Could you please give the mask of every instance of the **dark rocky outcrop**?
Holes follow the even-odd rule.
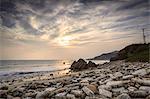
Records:
[[[94,63],[90,61],[87,63],[85,60],[81,59],[77,60],[79,61],[74,61],[71,66],[70,69],[74,71],[78,71],[89,68],[98,66]]]
[[[86,67],[88,68],[91,67],[96,67],[97,66],[94,62],[90,61],[89,61]]]

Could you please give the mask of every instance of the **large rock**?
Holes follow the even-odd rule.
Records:
[[[95,67],[98,66],[94,63],[95,62],[89,61],[87,65],[88,69],[90,67]]]
[[[74,61],[71,66],[70,69],[74,71],[78,71],[89,68],[98,66],[94,63],[90,61],[87,63],[85,60],[81,59],[77,60],[79,61]]]
[[[76,63],[76,61],[73,62],[71,66],[71,70],[77,71],[80,70],[88,68],[86,67],[87,63],[87,62],[82,59],[79,59]]]

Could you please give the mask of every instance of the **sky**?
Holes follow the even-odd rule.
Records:
[[[149,15],[150,11],[148,7],[150,3],[149,0],[0,0],[0,48],[1,54],[0,52],[1,59],[68,59],[89,58],[105,53],[121,49],[130,44],[143,42],[142,35],[142,28],[145,28],[145,34],[148,43],[149,41],[149,35],[150,35],[148,27],[150,26],[149,22]]]

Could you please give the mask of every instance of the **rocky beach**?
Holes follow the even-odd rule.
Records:
[[[91,62],[87,63],[86,66],[88,65],[88,68],[83,68],[85,64],[83,63],[79,65],[81,65],[79,69],[78,70],[74,70],[75,64],[79,64],[77,65],[78,67],[80,62],[84,62],[84,60],[77,60],[79,61],[73,63],[71,67],[71,71],[65,72],[61,74],[56,76],[55,73],[46,72],[34,74],[31,74],[27,76],[19,77],[11,77],[11,80],[9,77],[5,78],[1,78],[0,87],[0,99],[150,99],[150,63],[146,62],[145,63],[139,62],[133,62],[115,61],[107,63],[101,65],[97,65]],[[74,63],[74,68],[73,66]]]

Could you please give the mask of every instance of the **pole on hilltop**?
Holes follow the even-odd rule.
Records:
[[[143,40],[145,45],[146,43],[146,38],[145,40],[146,37],[144,33],[144,29],[145,30],[143,27],[142,31],[143,29]]]

